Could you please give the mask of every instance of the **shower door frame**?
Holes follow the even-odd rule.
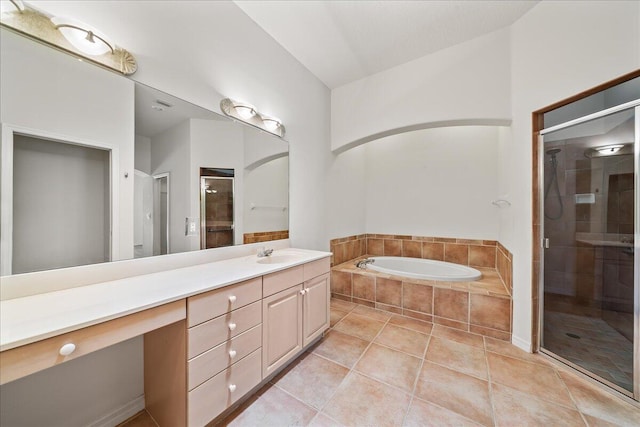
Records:
[[[639,251],[640,243],[640,209],[638,205],[640,201],[640,99],[636,100],[580,117],[548,128],[540,129],[534,133],[534,147],[537,176],[537,192],[534,186],[534,212],[539,221],[538,236],[535,235],[536,226],[534,225],[534,279],[537,272],[537,296],[534,289],[534,294],[537,298],[537,321],[534,327],[538,329],[535,335],[537,350],[542,353],[560,361],[596,381],[618,392],[640,402],[640,255]],[[633,369],[633,388],[632,392],[606,380],[555,353],[542,347],[542,337],[544,329],[544,251],[546,244],[544,225],[544,210],[545,206],[544,193],[544,162],[545,158],[544,135],[588,122],[627,110],[634,110],[634,195],[634,301]],[[542,127],[542,113],[539,113],[538,120]],[[536,259],[539,264],[536,271]],[[534,112],[534,125],[536,117]]]

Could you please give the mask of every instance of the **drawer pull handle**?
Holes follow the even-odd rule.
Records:
[[[234,358],[236,356],[237,352],[234,350],[230,350],[229,352],[229,356],[230,358]]]
[[[236,302],[237,298],[235,295],[231,295],[230,297],[229,295],[229,302],[232,303]]]
[[[75,344],[71,343],[67,343],[60,348],[59,353],[62,356],[68,356],[74,352],[76,348]]]
[[[231,331],[235,330],[237,326],[236,323],[229,323],[228,327],[230,331]]]
[[[235,384],[231,384],[230,386],[229,384],[229,388],[228,386],[230,392],[234,392],[236,390],[236,386]]]

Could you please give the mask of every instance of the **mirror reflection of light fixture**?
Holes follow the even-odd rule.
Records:
[[[69,18],[54,17],[19,0],[2,1],[2,14],[0,14],[0,26],[22,35],[44,43],[82,59],[86,59],[91,62],[126,75],[132,75],[137,69],[136,59],[127,51],[110,42],[108,38],[85,24]]]
[[[609,155],[614,154],[621,150],[624,146],[623,144],[617,144],[615,145],[611,145],[600,147],[595,148],[599,153],[605,155]]]
[[[280,137],[284,137],[285,131],[284,126],[280,120],[260,113],[252,105],[226,98],[220,102],[220,107],[224,114],[228,116],[253,126]]]
[[[102,36],[95,31],[91,29],[84,28],[81,24],[76,21],[71,20],[67,18],[53,17],[51,20],[55,26],[62,34],[75,48],[88,55],[97,56],[109,53],[114,54],[114,49],[110,43]]]
[[[633,148],[633,143],[623,143],[621,144],[610,144],[608,145],[589,148],[584,153],[586,157],[591,158],[603,157],[610,156],[619,155],[632,154]]]

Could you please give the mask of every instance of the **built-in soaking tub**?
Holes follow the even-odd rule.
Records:
[[[375,256],[359,262],[368,269],[384,273],[412,278],[429,280],[444,281],[472,281],[479,280],[482,276],[481,272],[476,269],[458,264],[434,260],[404,257]]]

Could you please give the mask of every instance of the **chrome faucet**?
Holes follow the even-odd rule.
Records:
[[[257,255],[257,257],[267,257],[271,255],[273,253],[273,249],[267,249],[266,247],[262,247],[258,250]]]
[[[362,269],[366,268],[367,265],[375,262],[375,259],[369,258],[358,261],[356,264],[355,264],[357,268],[362,268]]]

